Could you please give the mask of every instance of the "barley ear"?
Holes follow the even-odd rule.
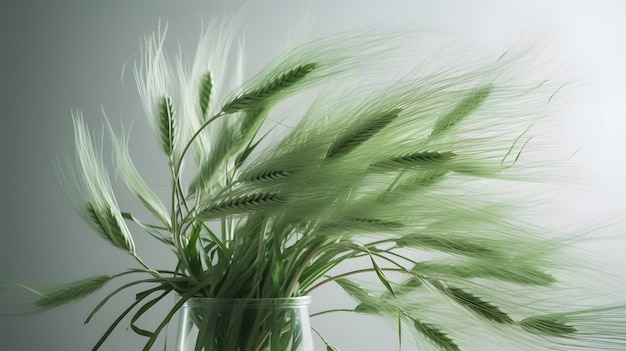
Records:
[[[59,286],[48,292],[42,294],[42,297],[36,300],[36,305],[41,308],[46,309],[50,309],[76,301],[94,293],[100,289],[113,278],[107,275],[100,275],[73,282]]]
[[[256,89],[244,93],[225,103],[221,110],[226,113],[232,113],[245,110],[255,109],[273,97],[286,90],[293,87],[318,67],[317,63],[310,63],[298,66],[270,80],[265,84]]]
[[[488,255],[497,256],[498,252],[495,251],[487,246],[461,238],[453,238],[445,236],[425,235],[413,233],[399,237],[394,240],[398,247],[406,248],[429,249],[437,250],[442,252],[471,257],[484,257]]]
[[[441,350],[446,351],[461,351],[458,345],[441,329],[438,326],[420,321],[416,319],[412,319],[414,328],[422,335]]]
[[[264,170],[264,171],[256,173],[249,174],[239,178],[238,180],[242,182],[261,183],[269,183],[278,181],[286,179],[293,175],[295,172],[291,171],[281,170]]]
[[[326,158],[336,158],[351,152],[352,151],[382,130],[385,127],[398,117],[401,111],[399,108],[391,111],[377,115],[367,123],[359,126],[353,130],[350,130],[346,133],[335,140],[326,153]]]
[[[231,214],[239,214],[260,209],[264,209],[283,202],[284,200],[276,193],[269,192],[265,193],[254,193],[227,198],[218,202],[205,207],[200,213],[198,217],[201,219],[206,220]]]
[[[525,331],[535,334],[540,334],[548,336],[563,337],[573,333],[578,332],[576,328],[566,323],[563,319],[556,316],[533,316],[523,320],[518,323]]]
[[[89,202],[85,204],[85,208],[89,222],[92,228],[98,232],[98,234],[113,245],[133,255],[135,254],[135,249],[133,240],[124,223],[121,223],[123,220],[120,213],[119,217],[115,215],[110,207],[106,207],[102,209],[96,208],[93,204]]]
[[[394,171],[413,168],[425,168],[427,169],[432,168],[436,169],[449,160],[455,157],[457,155],[452,152],[442,152],[427,151],[423,152],[419,152],[395,157],[372,164],[369,168],[370,170],[379,172]]]
[[[161,145],[164,152],[169,156],[173,156],[174,146],[175,130],[174,115],[174,111],[171,98],[167,97],[163,97],[160,101],[159,112],[159,122],[161,138]]]
[[[213,77],[210,71],[205,73],[201,80],[199,94],[199,103],[202,121],[206,120],[212,93],[213,91]]]
[[[493,89],[493,85],[487,85],[476,89],[471,92],[464,98],[448,113],[438,118],[435,122],[430,133],[430,138],[433,138],[445,132],[476,110],[487,98],[491,93]]]
[[[462,289],[444,285],[436,281],[433,285],[460,305],[474,313],[482,317],[495,322],[503,324],[510,324],[514,322],[510,317],[496,306],[489,302]]]

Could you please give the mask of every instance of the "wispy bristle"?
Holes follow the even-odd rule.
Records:
[[[113,191],[101,154],[94,149],[94,143],[86,126],[80,114],[74,114],[76,165],[70,165],[64,169],[58,169],[58,175],[62,184],[66,188],[69,199],[76,210],[86,222],[103,238],[115,246],[131,254],[135,252],[134,243],[129,230],[124,222]]]
[[[170,227],[170,220],[169,215],[162,202],[158,197],[146,183],[135,166],[131,158],[127,140],[123,138],[118,138],[115,134],[110,124],[108,124],[109,129],[114,151],[113,155],[114,161],[117,166],[117,173],[124,182],[132,194],[156,217],[158,221],[166,227]]]

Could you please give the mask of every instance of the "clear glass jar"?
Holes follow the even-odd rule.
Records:
[[[313,351],[313,345],[308,310],[311,299],[306,296],[291,298],[263,298],[241,299],[203,298],[192,298],[185,303],[181,309],[177,343],[177,351]]]

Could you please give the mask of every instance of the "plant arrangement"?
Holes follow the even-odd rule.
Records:
[[[145,39],[135,73],[140,99],[172,178],[167,198],[158,198],[134,166],[126,138],[118,136],[110,126],[115,172],[153,218],[140,218],[123,210],[116,200],[103,157],[80,113],[74,114],[76,160],[69,167],[59,166],[60,179],[78,213],[101,238],[135,258],[139,266],[118,274],[91,277],[46,291],[36,291],[35,309],[45,310],[73,302],[113,283],[118,277],[137,277],[133,282],[118,285],[96,306],[87,321],[119,292],[135,289],[136,295],[95,346],[98,350],[119,324],[129,317],[132,330],[148,338],[143,350],[152,349],[161,333],[184,303],[194,298],[256,299],[302,297],[327,284],[337,284],[357,302],[340,311],[383,316],[397,326],[399,339],[410,336],[423,350],[593,350],[626,348],[624,306],[598,304],[595,298],[609,291],[594,285],[594,296],[572,288],[579,276],[589,280],[592,275],[578,259],[567,254],[577,240],[525,223],[509,191],[498,190],[529,179],[538,164],[523,166],[523,160],[532,149],[533,126],[559,90],[548,83],[514,83],[522,57],[508,53],[491,61],[446,67],[430,73],[427,60],[410,68],[399,67],[393,46],[403,38],[400,34],[362,32],[357,35],[334,36],[291,46],[252,78],[244,82],[240,65],[244,56],[236,44],[236,24],[227,22],[210,24],[189,67],[181,57],[172,63],[165,54],[163,30]],[[258,350],[281,351],[292,348],[279,339],[290,330],[261,311],[228,319],[196,317],[200,330],[212,335],[198,340],[193,349],[229,351]],[[139,228],[172,250],[178,265],[168,268],[140,259],[129,228]],[[179,296],[154,331],[139,327],[139,318],[169,294]],[[337,348],[322,337],[328,351]]]

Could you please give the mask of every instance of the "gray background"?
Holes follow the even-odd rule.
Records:
[[[122,65],[136,55],[140,37],[156,29],[159,19],[169,22],[169,48],[177,50],[177,38],[184,53],[193,53],[202,22],[243,9],[244,1],[13,1],[1,0],[0,11],[0,281],[16,281],[40,286],[82,278],[94,274],[114,273],[134,265],[133,261],[92,234],[74,213],[56,181],[52,165],[57,156],[72,149],[71,109],[81,109],[91,127],[99,131],[102,122],[101,105],[115,125],[134,123],[132,145],[140,169],[147,169],[147,181],[158,184],[165,180],[147,166],[161,161],[150,151],[155,147],[144,123],[130,70],[122,77]],[[272,0],[247,3],[244,28],[247,47],[249,72],[253,72],[275,53],[288,32],[308,17],[319,34],[371,25],[406,26],[447,32],[488,51],[504,51],[524,37],[546,38],[543,56],[565,75],[579,81],[575,96],[564,107],[565,122],[553,131],[573,150],[579,150],[573,161],[578,169],[572,175],[585,179],[584,185],[564,190],[556,198],[564,200],[548,215],[565,224],[598,218],[611,222],[624,221],[626,129],[626,20],[626,1],[483,1],[400,1],[330,1]],[[118,298],[88,326],[81,324],[98,297],[40,315],[15,318],[0,317],[0,350],[15,351],[46,350],[89,350],[129,296]],[[341,350],[396,350],[394,330],[377,320],[338,315],[313,321]],[[123,326],[102,350],[139,350],[144,341]],[[313,310],[340,305],[346,298],[330,287],[315,293]],[[140,236],[137,240],[138,252],[148,261],[168,265],[167,257]],[[595,248],[601,254],[623,264],[624,240]],[[624,239],[624,225],[616,224],[607,231]]]

